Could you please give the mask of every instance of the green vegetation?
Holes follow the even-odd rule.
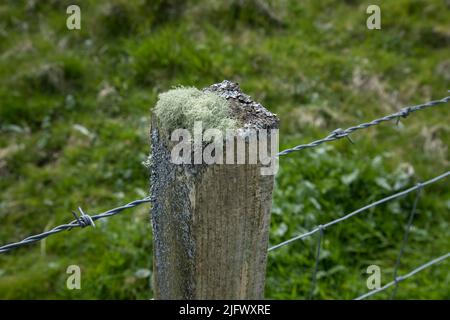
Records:
[[[320,138],[339,127],[344,128],[397,110],[401,107],[443,97],[450,86],[450,26],[448,1],[437,0],[359,1],[304,0],[267,1],[273,11],[264,10],[254,1],[213,1],[151,0],[127,1],[3,0],[0,9],[0,244],[9,243],[72,219],[71,211],[80,206],[91,215],[146,195],[149,188],[147,169],[141,164],[149,152],[150,108],[156,105],[158,95],[177,85],[201,88],[226,79],[240,83],[243,90],[281,118],[281,149]],[[449,164],[449,105],[410,115],[398,124],[388,123],[352,135],[354,145],[344,139],[281,158],[276,182],[270,242],[274,244],[329,221],[375,200],[448,170]],[[97,228],[78,229],[53,236],[43,242],[0,255],[0,298],[147,299],[152,296],[150,278],[142,269],[151,269],[152,242],[148,206],[142,206],[97,223]],[[324,245],[320,259],[316,299],[352,298],[366,291],[366,267],[375,263],[382,268],[382,284],[390,281],[406,222],[415,194],[381,206],[325,231]],[[433,258],[450,251],[450,188],[447,180],[424,189],[400,271],[404,273]],[[302,299],[308,296],[315,253],[316,236],[269,253],[266,298]],[[444,262],[401,283],[396,297],[412,299],[448,298],[450,294],[449,262]],[[75,2],[81,6],[82,30],[69,31],[66,27],[66,7]],[[371,31],[366,28],[366,9],[369,4],[380,4],[382,12],[382,29]],[[66,267],[77,263],[82,269],[82,290],[66,290]],[[376,300],[389,297],[388,292],[375,295]]]

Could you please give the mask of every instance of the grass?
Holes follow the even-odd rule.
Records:
[[[149,116],[159,94],[177,85],[203,87],[227,79],[241,83],[243,90],[281,118],[281,149],[323,137],[336,128],[344,128],[397,110],[401,107],[445,96],[450,86],[450,28],[447,3],[443,1],[399,0],[380,4],[382,12],[382,30],[367,31],[365,9],[369,3],[362,1],[269,1],[275,17],[249,1],[242,7],[237,0],[230,6],[211,1],[145,0],[130,2],[122,0],[78,1],[82,14],[82,30],[70,31],[65,27],[66,7],[74,1],[27,1],[5,0],[0,8],[0,244],[12,242],[70,220],[70,211],[79,206],[93,214],[146,195],[149,188],[147,171],[142,164],[149,152]],[[355,145],[343,140],[281,158],[275,189],[270,242],[274,244],[347,213],[363,205],[448,170],[450,136],[447,121],[450,115],[449,106],[444,106],[414,114],[399,124],[389,123],[352,135]],[[96,229],[74,230],[0,256],[0,299],[147,299],[152,297],[150,277],[141,269],[151,269],[152,243],[148,207],[142,206],[98,224]],[[350,299],[366,291],[367,267],[374,263],[381,267],[383,284],[390,282],[404,227],[415,194],[379,207],[326,230],[320,259],[316,299]],[[450,192],[447,180],[426,188],[419,204],[418,212],[401,265],[402,274],[449,250]],[[265,297],[277,299],[302,299],[308,297],[317,238],[311,237],[269,254]],[[450,278],[447,261],[410,278],[399,286],[397,299],[442,299],[450,297]],[[66,290],[67,266],[78,264],[82,270],[82,290]],[[375,295],[375,299],[389,298],[389,292]]]

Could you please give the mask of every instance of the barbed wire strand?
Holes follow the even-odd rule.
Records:
[[[450,257],[450,252],[446,253],[448,254],[443,255],[432,260],[418,267],[407,274],[406,275],[397,277],[396,280],[392,281],[388,283],[382,287],[381,288],[370,291],[354,299],[355,300],[362,300],[375,294],[379,292],[381,292],[396,284],[397,283],[401,282],[426,269]]]
[[[340,218],[334,220],[322,225],[322,228],[325,229],[331,226],[344,221],[362,212],[374,207],[392,200],[403,196],[419,189],[434,183],[447,177],[450,175],[450,170],[444,173],[431,179],[424,182],[418,184],[405,190],[389,196],[374,202],[356,210]],[[295,241],[303,239],[316,233],[321,229],[317,227],[309,231],[299,235],[285,241],[273,246],[268,249],[269,252],[279,248],[287,245]]]
[[[394,274],[393,278],[396,283],[390,298],[391,300],[396,298],[395,297],[398,289],[398,282],[396,281],[397,277],[398,271],[402,257],[408,241],[408,238],[416,212],[419,199],[421,194],[422,188],[418,188],[416,192],[416,196],[414,200],[413,206],[410,212],[407,223],[405,227],[402,244],[401,244],[394,268]]]
[[[450,102],[450,95],[439,100],[436,100],[413,106],[406,107],[395,113],[364,123],[345,129],[338,128],[325,138],[317,140],[307,144],[303,144],[295,146],[296,147],[286,149],[278,153],[277,156],[281,156],[289,154],[293,152],[299,151],[303,149],[315,147],[326,142],[337,140],[345,137],[349,137],[350,134],[358,130],[365,129],[379,124],[385,122],[394,120],[398,120],[401,118],[405,118],[409,115],[414,112],[446,103]]]
[[[136,200],[122,206],[114,208],[99,214],[92,216],[86,214],[79,206],[80,217],[74,212],[72,212],[75,218],[76,219],[67,224],[60,225],[48,231],[38,234],[30,236],[18,242],[8,244],[0,247],[0,254],[22,246],[39,241],[49,236],[66,230],[70,230],[73,228],[91,226],[95,227],[94,221],[105,218],[113,216],[127,209],[132,208],[144,203],[151,202],[150,197],[146,197],[140,200]]]
[[[315,263],[313,271],[312,278],[311,287],[309,296],[310,300],[313,299],[313,298],[317,284],[317,278],[318,266],[320,258],[321,246],[324,233],[324,228],[320,225],[318,225],[320,231],[319,234],[317,241],[317,246],[315,259]]]

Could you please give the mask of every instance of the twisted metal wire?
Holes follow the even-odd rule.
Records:
[[[287,245],[295,241],[303,239],[316,233],[331,226],[346,220],[362,212],[392,200],[403,196],[417,190],[434,183],[447,177],[450,175],[450,170],[440,175],[402,191],[379,200],[367,205],[339,218],[317,227],[307,232],[294,237],[271,247],[268,250],[269,252],[279,248]]]
[[[378,125],[383,122],[395,120],[399,120],[401,118],[405,118],[412,113],[421,110],[439,105],[450,101],[450,95],[439,100],[432,101],[422,104],[403,108],[399,111],[395,113],[364,123],[345,129],[338,128],[325,138],[317,140],[307,144],[298,145],[292,148],[286,149],[278,153],[277,156],[287,155],[293,152],[302,150],[303,149],[315,147],[326,142],[328,142],[340,139],[346,137],[350,139],[349,135],[354,132],[358,130],[365,129],[373,126]]]
[[[75,218],[76,219],[66,224],[60,225],[48,231],[42,232],[42,233],[30,236],[20,241],[13,243],[8,244],[0,247],[0,254],[22,246],[39,241],[51,235],[61,232],[65,230],[70,230],[78,227],[83,228],[87,226],[91,226],[95,227],[94,221],[105,218],[113,216],[127,209],[132,208],[144,203],[151,202],[150,197],[146,197],[140,200],[136,200],[122,206],[114,208],[99,214],[92,216],[87,214],[79,207],[78,209],[80,213],[79,217],[75,212],[72,212]]]
[[[361,300],[383,291],[394,285],[398,285],[398,283],[403,281],[411,277],[419,272],[432,266],[448,258],[450,258],[450,252],[448,252],[448,253],[429,261],[428,262],[421,265],[407,274],[406,275],[397,277],[392,281],[388,283],[382,287],[381,288],[370,291],[354,299],[355,300]]]

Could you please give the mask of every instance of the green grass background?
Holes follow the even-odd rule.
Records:
[[[445,0],[347,1],[282,0],[266,2],[276,17],[262,10],[256,1],[113,0],[107,1],[5,0],[0,3],[0,244],[9,243],[73,219],[70,212],[79,205],[92,215],[148,194],[148,172],[142,164],[149,152],[149,115],[159,93],[178,85],[202,87],[227,79],[239,82],[243,90],[281,118],[281,149],[323,137],[336,128],[349,126],[396,111],[401,107],[443,97],[450,88],[450,2]],[[353,134],[354,146],[344,139],[282,158],[276,181],[270,239],[272,245],[341,216],[368,203],[448,170],[449,164],[449,105],[413,114],[397,126],[393,122]],[[142,206],[97,223],[97,229],[72,230],[0,256],[0,299],[148,299],[152,297],[151,278],[145,269],[151,270],[152,238],[148,206]],[[315,299],[349,299],[366,292],[367,267],[374,263],[381,267],[383,284],[392,280],[393,267],[414,198],[414,194],[379,207],[325,231]],[[425,189],[400,269],[404,273],[450,249],[449,230],[450,193],[448,181],[443,181]],[[314,260],[316,237],[311,237],[269,254],[265,297],[276,299],[303,299],[308,297]],[[444,299],[450,297],[449,262],[444,262],[400,283],[397,299]],[[73,2],[81,6],[82,30],[69,32],[66,27],[66,7]],[[366,28],[366,9],[369,4],[380,4],[382,12],[382,29],[371,31]],[[82,290],[66,290],[66,268],[73,263],[82,268]],[[390,298],[388,292],[375,295],[375,299]]]

